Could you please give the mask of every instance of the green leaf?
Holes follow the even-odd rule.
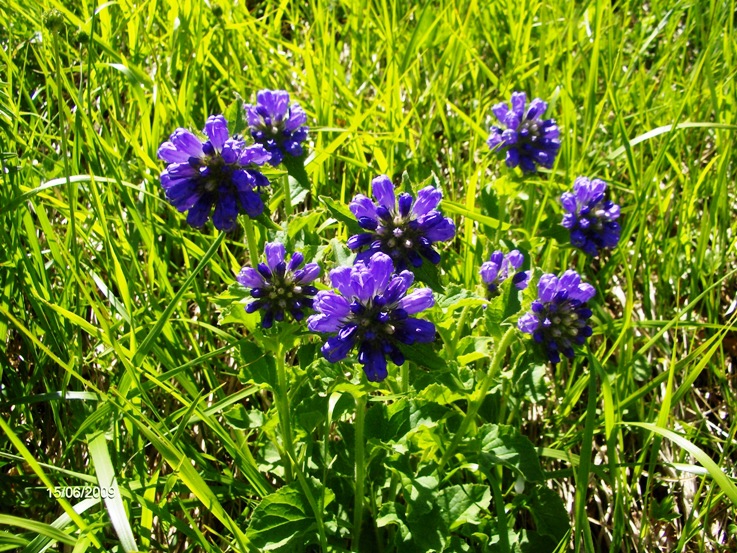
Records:
[[[527,400],[533,403],[538,403],[544,401],[547,396],[548,389],[544,379],[547,372],[547,365],[538,363],[532,364],[527,361],[527,356],[523,356],[523,361],[514,369],[514,381],[518,383],[523,396]]]
[[[466,523],[477,525],[482,521],[478,514],[487,509],[491,501],[491,493],[489,487],[481,484],[465,484],[451,486],[442,490],[438,494],[438,501],[443,519],[451,531]]]
[[[706,470],[729,499],[737,506],[737,487],[715,462],[711,458],[706,452],[685,438],[671,431],[651,423],[635,422],[627,422],[622,424],[639,427],[656,433],[668,439],[691,454]]]
[[[169,302],[163,313],[158,316],[153,327],[142,341],[133,356],[132,365],[138,367],[161,332],[176,308],[178,303],[195,279],[199,273],[208,263],[218,250],[225,237],[225,233],[220,232],[207,251],[194,269],[189,274],[185,281]]]
[[[462,286],[455,284],[450,284],[438,295],[436,303],[439,308],[447,309],[451,312],[467,304],[463,301],[470,299],[477,300],[479,304],[485,303],[485,300],[477,295],[471,292]]]
[[[241,344],[240,353],[243,364],[239,370],[239,378],[242,383],[253,383],[260,386],[266,386],[276,390],[278,380],[275,361],[273,356],[267,354],[253,342],[245,342]]]
[[[334,218],[345,225],[350,234],[359,234],[365,232],[358,223],[355,217],[348,208],[348,207],[341,203],[336,201],[329,197],[325,196],[319,196],[319,200],[325,205]]]
[[[486,331],[488,335],[493,337],[498,340],[502,338],[503,332],[501,324],[504,319],[504,314],[505,310],[504,299],[502,296],[497,296],[490,301],[484,313],[484,319]]]
[[[414,275],[418,281],[428,285],[433,291],[439,294],[443,293],[444,288],[440,280],[440,276],[438,267],[432,263],[426,260],[424,260],[421,266],[413,269]]]
[[[628,141],[629,148],[633,146],[662,134],[668,133],[674,130],[678,130],[690,128],[706,128],[725,129],[732,130],[737,129],[737,126],[733,125],[705,122],[684,122],[674,125],[667,125],[655,128],[640,135]],[[613,160],[625,153],[625,146],[621,146],[609,154],[608,159]]]
[[[76,545],[77,541],[75,536],[71,536],[48,524],[43,523],[16,516],[0,514],[0,525],[7,525],[19,527],[35,533],[49,538],[54,541],[58,541],[65,544],[72,545]]]
[[[529,482],[543,481],[544,477],[535,448],[530,440],[524,436],[515,428],[505,425],[486,424],[479,428],[475,439],[469,442],[468,447],[467,459],[471,460],[478,456],[478,461],[486,466],[493,466],[500,463],[521,475]]]
[[[238,404],[232,406],[223,413],[226,419],[233,427],[244,430],[263,427],[266,422],[263,411],[256,409],[250,410],[246,410],[243,405]]]
[[[103,432],[87,435],[88,449],[97,477],[99,486],[108,491],[103,497],[111,521],[123,549],[127,553],[138,551],[133,533],[117,482],[115,471],[107,446],[107,441]]]
[[[311,189],[311,184],[305,168],[305,155],[297,158],[287,155],[283,160],[282,164],[287,169],[288,175],[288,181],[290,189],[290,199],[293,206],[302,203]]]
[[[459,343],[458,351],[464,353],[458,356],[458,361],[461,366],[465,366],[474,361],[481,359],[492,357],[494,340],[488,337],[479,337],[469,336],[463,338]]]
[[[411,538],[411,533],[405,522],[405,505],[392,502],[382,504],[377,518],[376,519],[376,527],[381,528],[390,525],[394,525],[398,527],[402,542]]]
[[[243,107],[244,103],[243,99],[239,94],[235,93],[236,99],[225,111],[224,115],[228,123],[228,129],[231,136],[238,134],[242,134],[249,127],[245,115],[245,111]]]
[[[466,395],[452,390],[444,384],[438,382],[434,382],[419,392],[418,397],[422,398],[434,403],[441,405],[448,405],[458,400],[466,398]]]
[[[406,523],[411,533],[412,551],[442,551],[448,537],[449,532],[440,511],[438,504],[438,491],[439,481],[436,476],[420,476],[412,479],[402,474],[402,480],[404,488],[404,494],[407,505]]]
[[[257,549],[265,551],[273,551],[278,550],[291,543],[299,543],[302,547],[314,541],[316,524],[314,518],[310,515],[311,511],[307,500],[301,489],[295,483],[281,488],[276,492],[265,497],[254,510],[246,536]]]
[[[556,543],[560,542],[566,535],[570,528],[570,520],[566,509],[560,497],[552,490],[543,486],[536,486],[530,495],[531,499],[529,507],[533,517],[537,531],[539,534],[551,537]]]
[[[431,344],[423,343],[417,343],[409,345],[398,343],[397,345],[406,359],[414,362],[420,366],[432,370],[445,370],[447,367],[447,362],[436,353]]]
[[[508,223],[504,223],[496,219],[481,214],[475,211],[469,209],[465,206],[450,201],[444,200],[443,203],[443,210],[448,213],[456,214],[464,216],[472,220],[476,221],[493,229],[501,228],[501,230],[505,231],[511,228]]]
[[[353,252],[342,242],[335,238],[332,238],[330,242],[331,249],[333,250],[335,259],[337,266],[350,266],[353,264],[354,256]]]

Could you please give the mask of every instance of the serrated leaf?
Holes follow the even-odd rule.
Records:
[[[463,353],[457,358],[460,365],[464,366],[476,360],[492,357],[492,348],[494,341],[488,337],[484,337],[466,336],[458,343],[458,351]]]
[[[543,402],[547,396],[547,386],[545,382],[545,376],[547,372],[547,365],[541,364],[535,364],[526,368],[517,380],[521,387],[523,397],[533,403]]]
[[[461,394],[452,390],[447,386],[443,384],[435,382],[428,386],[420,392],[419,397],[440,405],[447,405],[461,399],[466,398],[465,394]]]
[[[478,462],[484,466],[490,466],[501,464],[520,474],[529,482],[541,481],[544,477],[535,448],[528,438],[520,434],[518,430],[510,426],[504,425],[486,424],[479,428],[476,438],[468,444],[467,460],[472,460],[478,456]]]
[[[560,542],[568,532],[570,528],[570,521],[568,513],[560,497],[552,490],[544,486],[540,486],[535,488],[531,494],[531,501],[529,507],[534,519],[536,528],[539,534],[551,537],[555,543]]]
[[[240,350],[242,364],[239,369],[239,379],[244,383],[253,383],[260,386],[267,386],[274,390],[277,385],[277,378],[276,365],[273,356],[266,353],[254,343],[250,342],[242,342]]]
[[[422,343],[417,343],[409,345],[398,343],[396,344],[406,359],[414,362],[421,367],[431,370],[444,370],[447,366],[447,362],[438,355],[433,349],[432,344]]]
[[[447,540],[449,532],[445,524],[438,506],[438,489],[439,481],[436,476],[421,476],[413,479],[403,478],[405,489],[405,498],[407,502],[407,525],[411,532],[413,545],[424,551],[442,551]]]
[[[484,321],[487,334],[497,339],[501,339],[503,332],[501,324],[504,319],[504,299],[501,295],[491,299],[486,308],[484,314]]]
[[[247,411],[243,405],[238,404],[232,406],[223,413],[226,419],[233,427],[244,430],[255,428],[261,428],[266,423],[263,411],[255,409]]]
[[[390,525],[396,525],[403,542],[411,538],[411,533],[405,522],[405,507],[404,505],[392,502],[382,504],[376,521],[376,526],[379,528]]]
[[[330,243],[332,251],[333,249],[335,259],[337,266],[351,266],[355,257],[352,251],[342,242],[335,238],[333,238]]]
[[[273,551],[278,550],[291,543],[298,543],[303,546],[311,542],[314,538],[314,530],[316,526],[314,518],[310,513],[308,502],[302,491],[294,484],[281,488],[276,492],[265,497],[254,510],[246,536],[255,548],[265,551]]]
[[[463,300],[472,299],[480,300],[480,303],[485,303],[482,298],[461,286],[454,284],[450,284],[440,293],[436,299],[437,306],[443,309],[447,309],[451,312],[456,309],[462,306]]]
[[[315,211],[300,214],[289,221],[288,230],[289,238],[294,239],[302,229],[307,228],[310,232],[314,232],[314,228],[324,215],[323,210],[313,210]],[[312,252],[305,250],[307,249],[303,246],[301,250],[307,260],[311,260],[314,258],[314,254],[317,250],[318,246],[311,246],[310,248]]]
[[[451,531],[464,524],[479,524],[481,520],[479,514],[488,508],[491,500],[491,493],[488,486],[477,484],[453,485],[438,492],[438,503],[443,519]]]

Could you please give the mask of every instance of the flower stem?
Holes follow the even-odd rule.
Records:
[[[462,310],[453,338],[452,345],[451,356],[454,356],[461,338],[461,334],[467,318],[470,306],[466,305]]]
[[[355,552],[359,552],[361,528],[363,517],[364,489],[365,472],[364,445],[364,426],[367,397],[366,393],[355,398],[356,404],[355,437],[355,485],[354,508],[354,515],[352,545],[351,551]]]
[[[409,393],[409,372],[410,372],[409,368],[410,362],[406,361],[402,364],[400,372],[401,378],[401,392],[405,394]]]
[[[448,447],[440,460],[438,470],[441,470],[454,454],[460,442],[465,436],[465,434],[470,424],[475,418],[494,380],[497,376],[501,368],[501,364],[506,356],[506,352],[515,337],[515,327],[510,327],[503,336],[492,359],[490,368],[480,387],[470,398],[467,412],[458,430],[455,434],[449,447]]]
[[[499,543],[502,553],[508,553],[510,549],[507,520],[501,486],[500,480],[500,476],[496,471],[498,467],[489,467],[488,473],[490,485],[492,490],[498,524],[499,537],[500,539]]]
[[[253,224],[250,218],[246,216],[244,219],[245,230],[250,260],[252,267],[256,267],[258,263],[259,255],[257,244],[256,242]]]
[[[289,173],[284,178],[284,201],[285,213],[288,219],[292,213],[291,192],[289,180]]]
[[[288,385],[284,348],[280,340],[276,354],[277,380],[277,388],[275,391],[275,396],[282,435],[284,448],[287,454],[285,461],[285,477],[287,482],[291,482],[293,478],[292,462],[296,463],[297,459],[294,447],[292,436],[289,408]]]

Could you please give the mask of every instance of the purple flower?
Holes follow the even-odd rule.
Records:
[[[620,216],[620,207],[611,201],[605,199],[607,185],[603,180],[597,179],[590,180],[586,177],[581,176],[574,181],[573,193],[569,192],[562,194],[561,201],[563,208],[568,212],[563,216],[562,226],[570,230],[571,243],[589,255],[594,256],[598,255],[600,249],[611,248],[616,246],[620,238],[620,225],[616,221]]]
[[[521,331],[532,335],[535,341],[543,346],[552,364],[560,363],[560,352],[570,359],[574,356],[573,345],[582,345],[587,337],[591,336],[593,330],[587,323],[593,312],[588,308],[587,303],[596,293],[594,287],[586,283],[582,283],[580,275],[572,270],[568,270],[560,278],[552,274],[544,274],[540,279],[538,285],[538,298],[531,305],[531,311],[519,318],[518,327]]]
[[[269,185],[269,180],[260,172],[248,166],[261,165],[268,161],[269,153],[260,145],[246,147],[244,141],[229,137],[226,119],[221,115],[208,117],[204,130],[207,140],[203,141],[188,130],[178,127],[158,149],[158,157],[169,164],[161,174],[161,183],[168,200],[180,212],[188,211],[187,222],[193,226],[200,227],[208,221],[214,205],[213,223],[218,230],[228,231],[234,229],[238,212],[244,212],[250,217],[255,218],[261,214],[264,206],[258,191],[259,187]]]
[[[490,295],[494,295],[498,293],[498,287],[513,273],[512,281],[517,289],[522,290],[527,287],[530,274],[528,271],[517,272],[520,268],[524,260],[523,255],[517,250],[512,250],[506,255],[497,250],[492,253],[490,260],[482,264],[480,272],[483,281],[487,286],[488,291]]]
[[[428,186],[419,191],[415,201],[409,193],[402,193],[395,197],[393,185],[387,176],[382,175],[372,180],[372,190],[376,203],[361,193],[355,196],[349,206],[361,227],[367,231],[350,237],[347,243],[348,247],[353,250],[367,248],[356,257],[358,261],[366,260],[379,250],[390,256],[399,272],[411,266],[416,267],[422,266],[423,257],[436,265],[440,259],[439,253],[432,247],[433,243],[447,241],[455,236],[455,225],[451,219],[443,217],[442,213],[436,209],[442,197],[442,192],[432,186]]]
[[[255,105],[245,104],[245,108],[252,136],[256,142],[264,146],[271,155],[270,161],[271,165],[276,166],[282,162],[285,154],[295,157],[302,156],[303,149],[300,143],[307,139],[308,127],[303,125],[307,119],[306,115],[302,108],[296,103],[289,104],[289,95],[286,91],[278,90],[262,90],[257,93],[257,101]]]
[[[506,164],[513,168],[519,165],[524,172],[536,172],[536,164],[551,169],[560,147],[559,134],[559,129],[554,119],[541,120],[541,115],[547,110],[547,103],[538,98],[534,99],[527,107],[525,92],[513,92],[511,99],[511,108],[505,103],[498,103],[491,109],[495,116],[507,129],[492,125],[490,136],[487,141],[488,146],[493,150],[506,150]]]
[[[305,257],[299,252],[293,253],[288,263],[285,259],[285,246],[280,243],[267,243],[265,249],[266,263],[259,263],[256,269],[248,266],[242,269],[236,279],[243,286],[251,289],[251,296],[256,299],[245,307],[249,314],[261,309],[261,319],[263,328],[270,328],[274,321],[283,321],[286,313],[290,313],[295,320],[299,321],[304,318],[304,309],[313,307],[313,296],[317,293],[317,289],[309,284],[320,275],[320,267],[315,263],[309,263],[300,269]]]
[[[352,267],[340,267],[330,272],[332,285],[339,291],[320,291],[315,298],[314,309],[318,313],[309,317],[308,326],[310,330],[323,333],[334,333],[323,346],[321,351],[327,360],[334,363],[345,358],[354,347],[358,346],[358,358],[369,381],[382,381],[387,375],[387,356],[397,365],[404,363],[404,356],[396,345],[432,342],[435,337],[435,327],[431,322],[411,317],[435,304],[431,290],[426,288],[416,289],[411,293],[406,294],[415,277],[408,270],[395,274],[391,257],[379,252],[372,255],[366,262],[357,264]]]

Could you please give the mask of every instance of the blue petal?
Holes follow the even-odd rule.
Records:
[[[364,342],[360,348],[358,358],[359,362],[363,364],[363,368],[368,380],[372,382],[378,382],[383,380],[388,376],[386,359],[383,352],[368,342]]]
[[[403,298],[399,303],[399,307],[405,310],[407,314],[412,315],[431,307],[435,304],[432,290],[428,288],[420,288],[422,289],[417,289]]]
[[[388,210],[393,211],[396,203],[393,184],[386,175],[381,175],[372,180],[372,186],[373,196],[378,200],[379,204]]]
[[[255,288],[265,286],[265,280],[259,273],[257,270],[251,267],[243,267],[236,278],[237,282],[238,282],[245,287],[250,288]]]
[[[330,337],[322,347],[321,351],[324,357],[330,362],[335,363],[345,358],[349,353],[355,344],[355,337],[348,340],[343,340],[336,336],[333,337]]]
[[[358,193],[349,204],[349,208],[357,219],[364,217],[373,219],[377,219],[376,206],[373,201],[364,195]]]
[[[213,216],[213,223],[216,228],[223,231],[231,231],[235,226],[236,219],[238,214],[238,207],[235,195],[232,193],[226,192],[220,194],[219,198],[215,206],[215,210]]]
[[[215,116],[210,116],[206,122],[204,132],[208,137],[216,151],[221,151],[225,142],[229,139],[229,134],[226,119],[221,115],[217,115]]]
[[[417,195],[417,199],[413,207],[412,212],[418,217],[425,215],[437,207],[442,198],[442,192],[434,187],[432,186],[427,186],[419,191]]]
[[[284,244],[277,242],[265,244],[265,256],[267,261],[267,265],[273,273],[276,269],[277,265],[284,261],[285,257],[285,248]]]
[[[252,190],[244,191],[238,190],[238,197],[245,213],[252,218],[258,217],[263,212],[264,206],[263,202],[259,194]]]
[[[212,196],[209,194],[203,194],[197,201],[193,207],[188,211],[187,222],[194,227],[201,227],[208,221],[212,207]]]

